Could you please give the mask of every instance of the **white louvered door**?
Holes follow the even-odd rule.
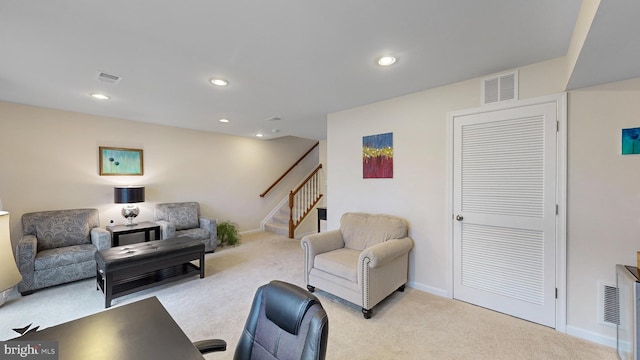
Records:
[[[453,206],[454,298],[555,328],[556,204],[556,163],[557,159],[556,130],[557,111],[555,102],[453,117]]]

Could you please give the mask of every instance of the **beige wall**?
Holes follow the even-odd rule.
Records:
[[[153,204],[161,202],[200,201],[202,215],[238,223],[241,231],[258,229],[261,221],[301,178],[319,163],[318,149],[283,184],[278,186],[266,198],[259,198],[260,194],[314,144],[314,140],[287,137],[271,140],[257,140],[123,120],[0,102],[0,195],[5,209],[11,212],[12,238],[15,245],[20,235],[19,217],[25,212],[86,207],[99,208],[101,224],[105,225],[112,219],[121,224],[124,220],[119,213],[121,205],[113,204],[113,185],[146,185],[146,202],[140,205],[141,213],[137,220],[153,220]],[[144,176],[99,176],[98,171],[98,146],[107,146],[144,149]]]
[[[606,335],[615,339],[615,329],[598,324],[598,281],[615,286],[615,264],[636,265],[636,252],[640,250],[640,155],[621,155],[621,129],[640,127],[640,78],[626,81],[572,91],[569,93],[568,172],[568,290],[569,299],[568,314],[568,323],[575,328]]]
[[[411,236],[415,239],[415,246],[410,256],[410,281],[412,286],[443,296],[450,292],[448,275],[451,271],[451,260],[447,256],[450,244],[447,239],[447,112],[477,107],[481,104],[481,79],[473,79],[462,82],[332,114],[328,118],[327,156],[330,167],[328,178],[328,228],[338,228],[340,214],[349,211],[379,212],[401,216],[409,220]],[[394,179],[362,179],[361,149],[363,136],[393,131],[394,155]],[[519,69],[520,98],[528,98],[561,92],[564,84],[566,65],[564,57]]]
[[[394,214],[408,219],[415,246],[410,257],[410,286],[446,297],[451,291],[452,262],[447,230],[448,219],[447,208],[447,112],[480,106],[480,78],[454,84],[331,114],[328,119],[327,160],[331,166],[328,175],[328,229],[338,228],[340,214],[349,211],[361,211]],[[568,184],[567,331],[572,334],[612,346],[615,342],[615,329],[598,323],[598,281],[614,282],[615,263],[635,264],[635,251],[640,250],[640,240],[635,236],[640,220],[640,206],[636,180],[640,167],[634,164],[636,156],[619,156],[620,128],[640,126],[640,96],[637,80],[630,83],[614,84],[600,88],[574,91],[569,94],[568,125]],[[567,58],[560,58],[519,69],[521,99],[561,93],[566,83]],[[393,131],[394,151],[394,179],[362,179],[361,150],[362,136]]]

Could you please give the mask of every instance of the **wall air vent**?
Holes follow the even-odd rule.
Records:
[[[120,82],[121,78],[121,77],[103,72],[99,71],[100,72],[97,72],[96,78],[99,82],[111,84],[116,84]]]
[[[599,282],[599,323],[605,325],[613,326],[620,325],[619,297],[620,298],[619,290],[615,285]]]
[[[518,71],[501,74],[483,79],[481,91],[482,95],[482,105],[501,101],[512,100],[518,100]]]

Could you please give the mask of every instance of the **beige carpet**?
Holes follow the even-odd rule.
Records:
[[[327,311],[329,319],[328,359],[571,359],[590,360],[617,359],[615,350],[560,333],[555,330],[458,301],[442,298],[408,288],[404,293],[396,292],[375,308],[373,318],[364,320],[359,308],[320,291],[316,292]],[[207,359],[231,359],[249,309],[256,288],[275,278],[304,287],[302,271],[303,261],[299,240],[292,240],[268,233],[244,234],[240,246],[221,248],[206,257],[206,276],[203,280],[195,277],[115,299],[112,306],[118,306],[156,295],[192,341],[211,337],[225,339],[229,345],[228,352],[205,355]],[[6,340],[15,336],[11,329],[33,323],[44,328],[104,310],[103,294],[95,290],[95,280],[85,280],[34,292],[31,296],[21,297],[17,294],[0,309],[0,339]]]

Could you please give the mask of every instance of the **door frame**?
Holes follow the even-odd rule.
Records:
[[[551,102],[556,102],[558,127],[557,136],[557,185],[556,198],[558,209],[558,213],[556,217],[556,275],[555,279],[557,291],[555,329],[566,334],[566,302],[567,298],[566,269],[566,237],[567,181],[567,93],[561,93],[523,100],[513,100],[502,103],[495,103],[475,108],[449,112],[447,116],[447,190],[447,209],[446,218],[448,219],[447,228],[448,254],[449,263],[447,281],[447,296],[453,299],[454,265],[454,241],[453,236],[454,232],[453,193],[454,170],[453,166],[454,140],[453,121],[455,117],[483,113]]]

